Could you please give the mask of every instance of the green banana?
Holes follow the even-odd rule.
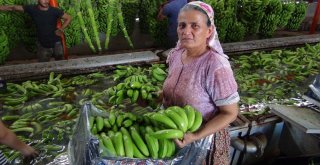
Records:
[[[148,92],[144,89],[142,87],[140,91],[142,99],[146,100],[148,97]]]
[[[155,131],[157,132],[149,133],[149,134],[155,138],[160,139],[182,139],[184,135],[184,134],[181,130],[175,129],[162,129],[164,130]]]
[[[164,158],[165,158],[167,153],[168,147],[167,139],[159,139],[159,150],[158,154],[159,158],[163,159]]]
[[[186,121],[177,113],[172,109],[167,109],[163,112],[170,118],[171,118],[178,127],[178,128],[184,132],[188,131],[187,130],[187,126],[188,127],[187,121]]]
[[[112,128],[111,123],[110,125],[109,119],[105,118],[106,119],[103,119],[104,126],[109,129]]]
[[[102,141],[103,140],[102,142],[104,145],[113,156],[116,156],[117,154],[113,144],[111,138],[107,136],[106,135],[103,131],[101,134]]]
[[[13,132],[25,132],[34,133],[34,129],[31,127],[22,127],[24,128],[20,128],[12,129]]]
[[[131,97],[131,101],[132,103],[136,103],[138,99],[139,95],[139,90],[134,90],[133,92],[133,96]]]
[[[91,130],[92,134],[96,135],[98,131],[97,130],[97,125],[95,124],[93,124],[93,126]]]
[[[117,132],[118,130],[118,126],[116,124],[112,126],[112,131]]]
[[[194,132],[198,130],[201,125],[203,120],[201,112],[197,111],[195,111],[195,118],[194,123],[190,129],[189,130],[190,132]]]
[[[129,97],[133,97],[133,90],[132,89],[128,89],[127,92],[127,96]]]
[[[116,117],[114,113],[114,111],[110,111],[109,116],[109,122],[112,127],[114,125],[116,121]]]
[[[99,132],[103,129],[104,125],[104,121],[102,117],[101,116],[97,116],[95,120],[96,120],[97,127],[97,131]]]
[[[36,134],[40,132],[41,130],[42,132],[42,127],[39,123],[32,121],[34,122],[30,122],[30,126],[31,124],[35,129],[34,133]]]
[[[164,81],[166,77],[163,75],[161,75],[157,73],[153,70],[152,73],[152,77],[159,81]]]
[[[166,157],[170,157],[174,155],[175,153],[176,147],[175,143],[171,140],[169,140],[167,141],[168,145],[168,151]]]
[[[166,139],[164,139],[166,143],[167,147],[167,149],[165,157],[171,157],[174,149],[172,148],[174,147],[176,147],[172,145],[172,140]]]
[[[11,116],[8,115],[6,116],[1,117],[1,120],[5,121],[16,120],[20,118],[20,115],[9,115]]]
[[[139,158],[142,159],[146,158],[137,147],[133,142],[133,155],[135,158]]]
[[[154,139],[148,134],[145,134],[145,139],[149,150],[152,158],[155,159],[159,158],[158,157],[158,151],[156,147]]]
[[[195,118],[195,112],[196,110],[191,106],[190,105],[186,105],[183,109],[184,109],[188,119],[188,129],[189,129],[193,126]]]
[[[116,132],[113,138],[114,140],[115,149],[117,154],[117,156],[124,157],[125,155],[124,145],[123,141],[123,137],[121,132]]]
[[[130,119],[127,119],[123,121],[122,124],[124,127],[130,127],[133,123],[134,122]]]
[[[92,116],[89,117],[89,121],[90,131],[92,129],[95,118]]]
[[[126,157],[133,158],[133,151],[134,153],[133,148],[133,143],[130,136],[126,134],[123,134],[123,140],[125,151],[125,153]]]
[[[183,108],[177,106],[174,106],[167,108],[167,110],[170,109],[174,110],[177,114],[179,114],[180,117],[184,120],[186,124],[186,128],[183,128],[186,130],[182,130],[185,132],[187,130],[188,126],[188,119],[187,115],[184,110]]]
[[[148,117],[150,117],[150,119],[151,119],[161,123],[165,125],[166,127],[174,129],[177,129],[177,127],[175,123],[167,116],[163,114],[159,113],[154,113]]]
[[[158,74],[162,75],[166,75],[167,73],[165,71],[158,67],[155,67],[154,71]]]
[[[131,136],[134,142],[139,149],[143,154],[145,156],[149,156],[149,151],[147,146],[137,131],[132,125],[130,128],[130,130]]]
[[[92,116],[90,116],[89,119],[89,125],[91,131],[94,123],[95,118]]]
[[[122,123],[124,119],[124,115],[120,114],[119,114],[116,119],[116,124],[119,128],[120,127],[122,126]]]
[[[155,146],[156,151],[158,152],[159,148],[159,144],[158,139],[157,139],[153,137],[149,137],[152,139],[153,143]],[[150,126],[146,126],[145,128],[147,133],[153,133],[154,131],[152,127]]]
[[[143,86],[142,85],[140,82],[136,81],[130,83],[130,87],[133,89],[139,89]]]
[[[110,130],[107,132],[109,137],[112,138],[113,138],[115,134],[114,131]]]

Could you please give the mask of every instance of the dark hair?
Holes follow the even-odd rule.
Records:
[[[211,26],[211,22],[207,14],[203,9],[199,7],[194,5],[187,4],[182,8],[181,9],[179,12],[179,14],[184,11],[193,10],[199,11],[200,12],[206,15],[207,21],[207,26],[209,27]]]

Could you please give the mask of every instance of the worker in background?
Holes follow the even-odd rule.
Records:
[[[65,28],[71,23],[72,17],[60,9],[49,6],[49,0],[38,0],[37,5],[27,5],[23,6],[19,5],[0,5],[0,11],[15,11],[24,12],[30,15],[36,27],[38,41],[37,46],[38,44],[37,57],[39,62],[49,62],[52,56],[57,60],[62,60],[64,56],[63,47],[61,40],[61,36],[63,33]],[[61,28],[57,29],[57,22],[59,19],[63,19],[63,24]]]
[[[169,22],[167,34],[169,42],[168,46],[171,48],[176,46],[177,40],[178,42],[177,27],[178,23],[177,22],[178,15],[181,8],[186,4],[187,4],[188,0],[168,0],[160,6],[158,14],[158,20],[162,20],[167,17]]]
[[[5,127],[1,120],[0,121],[0,144],[3,144],[13,149],[17,150],[26,158],[33,158],[37,156],[38,156],[38,152],[33,148],[20,140],[18,138],[12,131]],[[0,165],[8,165],[7,159],[6,158],[2,153],[0,150]]]

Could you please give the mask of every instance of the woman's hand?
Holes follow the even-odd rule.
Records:
[[[182,140],[176,139],[175,138],[175,143],[180,147],[178,148],[182,148],[191,143],[197,140],[198,140],[196,135],[193,133],[189,133],[189,132],[185,134]]]
[[[35,149],[28,145],[24,145],[26,146],[22,149],[21,150],[21,154],[26,158],[33,158],[38,156],[39,154]]]

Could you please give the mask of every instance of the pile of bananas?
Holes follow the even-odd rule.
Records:
[[[10,52],[8,43],[8,39],[6,35],[2,29],[0,29],[0,33],[1,31],[0,36],[0,64],[4,64],[5,61]]]
[[[304,88],[300,88],[304,84],[308,77],[319,74],[320,66],[319,67],[320,57],[319,53],[320,51],[320,44],[312,46],[308,45],[304,47],[298,48],[294,51],[290,50],[274,50],[270,52],[254,52],[249,55],[241,55],[240,57],[232,59],[233,69],[235,73],[235,77],[239,85],[240,93],[242,99],[240,104],[245,105],[250,105],[258,103],[278,100],[281,104],[286,99],[293,97],[297,97],[297,93],[304,93]]]
[[[300,28],[301,24],[301,23],[304,19],[305,17],[308,4],[309,3],[302,1],[300,1],[296,3],[294,13],[293,11],[292,15],[289,20],[286,27],[289,30],[298,30]]]
[[[108,152],[115,156],[133,158],[145,158],[149,157],[156,159],[169,158],[175,154],[175,145],[172,139],[179,138],[179,139],[183,138],[183,134],[188,131],[193,132],[197,130],[202,124],[202,117],[201,113],[188,105],[183,108],[175,106],[156,112],[147,113],[142,116],[136,115],[132,113],[126,113],[118,111],[110,111],[109,116],[106,118],[99,116],[89,118],[90,129],[93,134],[99,138],[100,144],[100,148],[104,153]]]

